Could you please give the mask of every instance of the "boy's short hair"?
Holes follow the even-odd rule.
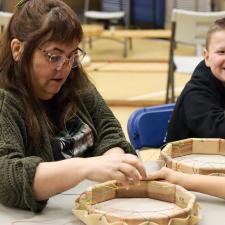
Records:
[[[223,31],[224,30],[225,32],[225,18],[221,18],[221,19],[216,20],[210,27],[207,33],[206,38],[206,44],[205,44],[207,51],[208,49],[211,38],[212,34],[219,31]]]

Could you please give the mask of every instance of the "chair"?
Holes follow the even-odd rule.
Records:
[[[175,104],[171,103],[172,104],[166,104],[158,106],[147,107],[139,109],[132,113],[129,118],[127,127],[128,131],[128,135],[131,143],[136,149],[140,149],[144,147],[158,148],[165,144],[167,132],[168,123],[172,114]]]
[[[179,72],[192,73],[197,64],[203,59],[202,53],[202,49],[205,44],[205,37],[209,27],[215,20],[225,17],[225,11],[217,12],[202,12],[190,11],[179,9],[173,9],[172,14],[172,25],[171,30],[172,28],[172,33],[170,42],[169,59],[169,66],[167,80],[166,94],[166,98],[165,102],[167,103],[171,102],[175,102],[175,92],[174,88],[175,84],[174,77],[174,71]],[[175,57],[175,53],[174,53],[177,43],[187,44],[188,45],[192,45],[196,47],[196,56],[192,56],[186,57],[185,56],[179,57]]]
[[[129,27],[130,15],[129,16],[130,6],[130,0],[101,0],[101,11],[96,11],[90,10],[90,0],[85,0],[84,17],[84,22],[87,23],[89,19],[90,20],[99,20],[105,22],[105,27],[108,28],[110,21],[118,21],[123,20],[124,27],[127,28]]]
[[[96,20],[100,21],[104,23],[104,28],[109,30],[111,22],[112,23],[118,23],[122,21],[123,27],[126,29],[128,29],[130,25],[130,1],[132,0],[100,0],[101,4],[101,11],[96,11],[90,10],[90,0],[85,0],[84,9],[84,22],[86,25],[89,21],[93,20],[97,21]],[[127,50],[128,42],[129,40],[130,48],[132,48],[132,44],[131,39],[124,38],[126,39],[124,41],[119,39],[115,37],[110,37],[110,39],[112,39],[120,43],[124,44],[124,52],[123,54],[125,58],[127,55]],[[92,39],[93,38],[89,37],[89,44],[91,48],[92,46]],[[83,47],[85,50],[85,42],[83,42]]]
[[[12,16],[12,13],[6,12],[4,12],[0,11],[0,35],[7,26]]]

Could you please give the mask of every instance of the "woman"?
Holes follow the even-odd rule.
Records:
[[[94,86],[88,79],[79,62],[85,54],[78,46],[82,39],[82,29],[80,23],[75,14],[62,0],[21,0],[4,34],[1,38],[0,55],[0,160],[0,202],[12,206],[29,209],[36,212],[42,210],[46,204],[48,198],[58,193],[73,187],[83,180],[88,179],[101,182],[106,180],[115,179],[125,184],[130,180],[137,181],[146,176],[143,166],[136,157],[132,148],[125,139],[120,125]]]

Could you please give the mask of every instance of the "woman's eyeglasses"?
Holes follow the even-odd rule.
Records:
[[[46,50],[45,50],[41,48],[37,48],[46,56],[47,56],[49,63],[55,67],[56,69],[61,68],[65,65],[65,63],[71,67],[72,68],[76,68],[81,63],[83,59],[86,54],[82,49],[78,48],[75,51],[69,58],[63,54],[52,54]]]

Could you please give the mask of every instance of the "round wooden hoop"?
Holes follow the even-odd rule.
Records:
[[[141,181],[140,184],[130,184],[129,187],[125,187],[115,181],[111,181],[106,183],[98,184],[91,188],[79,196],[79,197],[76,201],[76,205],[73,211],[76,216],[87,225],[111,225],[109,224],[118,225],[167,225],[171,224],[182,225],[193,225],[198,223],[199,219],[199,215],[198,204],[196,203],[196,199],[194,195],[180,186],[165,182],[153,181]],[[107,213],[102,210],[94,208],[93,205],[110,200],[116,198],[150,198],[164,201],[174,203],[182,208],[168,215],[162,214],[143,218],[132,216],[122,216],[115,213]]]
[[[225,139],[205,139],[191,138],[169,143],[167,144],[160,154],[160,158],[165,162],[166,166],[174,170],[179,171],[185,173],[195,174],[212,175],[220,175],[224,176],[225,172],[225,166],[221,165],[213,165],[209,162],[207,166],[201,167],[197,165],[189,165],[184,162],[176,160],[177,157],[186,156],[193,154],[206,155],[218,155],[225,156]]]

